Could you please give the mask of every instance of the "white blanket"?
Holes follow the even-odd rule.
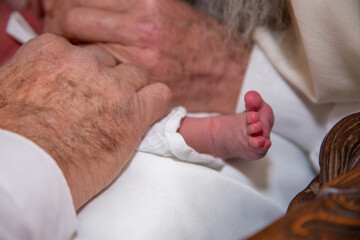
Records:
[[[304,153],[291,143],[276,135],[272,135],[274,143],[267,157],[261,161],[251,162],[239,162],[237,169],[227,164],[220,173],[209,168],[147,153],[138,152],[132,160],[129,166],[110,187],[90,202],[78,215],[78,239],[203,239],[237,239],[245,237],[258,231],[279,217],[284,213],[291,198],[306,186],[313,176],[311,169],[307,163]]]

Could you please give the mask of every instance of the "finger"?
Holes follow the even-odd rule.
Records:
[[[76,45],[88,50],[94,54],[98,59],[101,65],[111,67],[115,67],[118,63],[118,61],[105,49],[99,44],[89,44],[85,45]]]
[[[137,94],[138,100],[140,103],[139,105],[145,108],[143,112],[145,113],[144,120],[146,124],[144,131],[156,121],[165,116],[169,112],[172,96],[170,89],[164,84],[160,83],[155,83],[142,88]]]
[[[103,48],[112,54],[114,58],[118,61],[122,63],[133,63],[135,62],[139,63],[139,61],[134,60],[138,58],[134,57],[136,56],[141,59],[142,54],[140,53],[144,53],[144,49],[138,50],[138,48],[137,47],[129,46],[124,46],[119,44],[113,43],[105,43],[107,44],[100,43],[101,47]]]
[[[70,4],[71,7],[79,6],[109,10],[120,12],[126,11],[134,7],[136,3],[132,0],[100,0],[102,1],[96,0],[73,0]],[[42,0],[43,7],[45,11],[45,12],[49,12],[53,10],[55,6],[55,0]],[[25,0],[15,0],[18,1],[27,1]],[[15,1],[13,0],[6,0],[9,1]]]
[[[108,43],[106,44],[101,44],[102,47],[112,54],[113,57],[118,61],[122,63],[135,63],[145,67],[148,71],[151,77],[151,81],[168,81],[168,79],[173,79],[178,77],[183,71],[183,67],[177,58],[170,55],[163,54],[162,52],[157,49],[149,48],[144,48],[133,46],[125,46],[120,44],[112,43]]]
[[[126,13],[122,14],[111,11],[84,7],[77,7],[69,10],[60,20],[60,29],[65,36],[69,38],[87,42],[112,42],[133,45],[141,41],[141,29],[139,29],[139,24],[136,25],[132,15]]]
[[[115,76],[118,81],[122,81],[126,82],[131,86],[133,87],[136,92],[138,91],[150,83],[149,77],[147,71],[143,68],[140,66],[132,64],[120,64],[113,68],[112,69],[113,75]]]
[[[120,12],[126,11],[134,7],[136,3],[136,1],[130,0],[100,0],[102,1],[96,0],[85,0],[87,1],[81,0],[75,0],[76,5],[79,6],[102,9]]]

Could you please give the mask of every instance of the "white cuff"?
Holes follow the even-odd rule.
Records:
[[[36,37],[37,35],[36,33],[19,12],[15,11],[13,11],[10,15],[6,28],[6,33],[10,36],[17,40],[19,42],[23,44],[29,40]]]
[[[182,107],[177,107],[172,110],[171,113],[159,122],[155,124],[148,132],[142,142],[138,148],[139,151],[152,153],[167,157],[174,157],[180,160],[193,163],[200,164],[216,169],[221,167],[225,164],[222,159],[211,156],[211,155],[199,153],[189,146],[186,143],[184,139],[177,131],[181,123],[181,121],[186,115],[186,110]]]
[[[70,239],[76,230],[76,214],[73,204],[70,191],[66,181],[61,171],[53,159],[44,151],[32,142],[19,135],[4,130],[0,130],[0,235],[0,239]]]

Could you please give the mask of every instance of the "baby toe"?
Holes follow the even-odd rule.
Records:
[[[247,113],[246,114],[246,121],[247,125],[255,123],[260,121],[260,116],[258,112],[252,111]]]
[[[269,149],[271,146],[272,145],[271,140],[267,139],[266,139],[264,143],[264,147],[263,145],[264,149]]]
[[[248,135],[261,134],[263,130],[263,126],[261,122],[254,122],[256,123],[249,124],[247,127],[247,131]]]
[[[255,91],[250,91],[246,93],[244,98],[245,102],[245,106],[246,110],[251,111],[255,111],[259,110],[262,106],[263,105],[263,101],[260,95],[260,94]]]
[[[249,137],[248,142],[251,147],[256,148],[262,148],[264,146],[265,142],[266,142],[264,138],[260,136],[256,136],[258,137]]]

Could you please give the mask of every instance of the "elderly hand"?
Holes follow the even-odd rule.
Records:
[[[171,89],[174,95],[173,105],[183,105],[191,111],[215,111],[225,113],[234,111],[245,70],[247,65],[249,51],[236,37],[229,37],[228,31],[215,20],[184,2],[179,0],[106,0],[102,1],[92,0],[85,1],[79,0],[67,0],[61,1],[45,0],[45,30],[62,35],[76,42],[86,43],[103,42],[103,48],[113,55],[119,62],[140,64],[147,69],[153,82],[165,82]]]
[[[163,83],[149,84],[149,80],[145,71],[132,65],[124,64],[113,67],[103,66],[92,53],[84,49],[71,45],[64,39],[51,34],[45,34],[23,45],[13,58],[0,69],[0,128],[15,132],[28,138],[35,142],[52,156],[62,170],[71,190],[76,209],[112,182],[132,155],[135,148],[151,124],[165,114],[169,108],[171,92]]]

